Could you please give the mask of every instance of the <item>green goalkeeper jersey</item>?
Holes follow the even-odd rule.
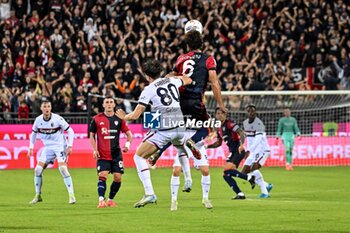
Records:
[[[294,136],[294,134],[299,135],[300,135],[300,131],[298,127],[296,119],[293,117],[281,117],[278,124],[278,130],[276,134],[278,137],[282,134],[282,136]]]

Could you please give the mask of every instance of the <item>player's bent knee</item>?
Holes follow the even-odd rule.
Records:
[[[122,182],[122,174],[120,173],[114,173],[113,176],[113,180],[114,182],[118,182],[118,183]]]
[[[231,176],[230,171],[231,170],[224,170],[223,175],[223,177],[227,176]]]
[[[257,170],[261,168],[261,165],[258,163],[254,163],[251,168],[251,170]]]
[[[59,166],[59,170],[61,174],[64,178],[70,177],[70,174],[68,170],[67,166]]]
[[[209,174],[209,167],[207,166],[202,166],[201,168],[201,172],[203,176],[208,176]]]
[[[35,176],[40,177],[42,175],[44,168],[42,166],[38,165],[36,166],[34,172],[35,170]]]
[[[176,176],[180,176],[181,172],[181,166],[177,166],[173,168],[173,174],[171,175]]]
[[[98,173],[99,180],[101,178],[103,178],[103,180],[107,180],[108,175],[108,171],[102,171]]]

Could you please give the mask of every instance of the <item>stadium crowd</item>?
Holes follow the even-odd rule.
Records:
[[[320,80],[322,87],[328,90],[345,89],[350,87],[350,0],[337,0],[333,1],[317,0],[304,1],[300,0],[213,0],[209,1],[183,0],[165,0],[157,1],[125,0],[0,0],[0,112],[18,112],[18,118],[28,118],[29,111],[35,114],[40,112],[39,99],[43,96],[49,96],[53,102],[53,112],[87,112],[87,96],[89,92],[102,95],[110,94],[127,99],[137,99],[145,85],[140,69],[140,64],[147,59],[157,59],[161,61],[166,73],[171,71],[178,56],[186,52],[183,27],[189,19],[198,19],[203,25],[204,51],[214,56],[217,62],[217,72],[223,90],[235,91],[246,90],[309,90],[315,88],[305,75],[298,79],[294,79],[295,70],[311,67],[323,74]],[[119,105],[129,110],[131,105],[126,101],[118,101]],[[98,100],[93,98],[93,111],[98,111]]]

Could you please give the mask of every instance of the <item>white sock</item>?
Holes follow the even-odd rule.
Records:
[[[43,167],[42,167],[38,165],[37,165],[34,170],[34,182],[36,194],[41,194],[42,183],[42,179]]]
[[[105,198],[103,196],[99,196],[99,201],[103,201]]]
[[[266,194],[268,194],[268,192],[266,188],[265,182],[261,173],[259,170],[255,170],[251,173],[253,173],[255,177],[255,182],[257,183],[261,190],[261,193]]]
[[[73,184],[71,176],[67,177],[65,177],[64,180],[64,182],[67,188],[69,194],[74,194],[74,191]]]
[[[172,176],[171,179],[171,189],[172,201],[176,201],[177,200],[178,192],[180,184],[180,177],[178,176]]]
[[[153,185],[152,185],[149,168],[147,164],[146,159],[142,158],[139,156],[135,154],[134,156],[134,160],[138,173],[140,179],[144,187],[145,193],[147,195],[154,195]]]
[[[201,183],[202,185],[202,189],[203,199],[208,199],[210,188],[210,175],[206,176],[204,176],[202,175]]]
[[[184,173],[185,181],[189,180],[192,181],[190,166],[189,160],[187,156],[188,155],[181,156],[180,154],[179,156],[179,160],[182,167],[183,173]]]
[[[34,181],[36,194],[41,194],[42,180],[42,176],[34,176]]]
[[[264,181],[265,186],[267,187],[269,184],[268,182]]]

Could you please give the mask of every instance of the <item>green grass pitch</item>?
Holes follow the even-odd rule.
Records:
[[[263,168],[262,172],[266,180],[273,183],[274,187],[271,193],[271,198],[262,200],[257,199],[259,188],[251,190],[249,184],[239,181],[240,186],[247,196],[248,200],[230,200],[234,195],[222,178],[222,170],[218,168],[211,168],[211,188],[210,197],[214,206],[212,210],[205,209],[201,204],[201,196],[200,173],[192,170],[194,185],[191,193],[185,193],[179,192],[179,202],[178,211],[170,212],[170,183],[171,169],[160,169],[152,170],[152,180],[158,199],[158,205],[149,205],[140,209],[133,208],[133,204],[143,196],[143,190],[135,169],[126,169],[122,186],[116,198],[118,208],[97,209],[96,181],[97,177],[94,169],[71,169],[77,200],[75,205],[68,205],[68,196],[61,176],[56,169],[47,170],[44,175],[43,190],[42,196],[44,201],[33,206],[27,204],[34,197],[33,176],[33,171],[25,170],[16,170],[0,171],[0,232],[31,232],[35,233],[66,232],[94,232],[98,233],[111,232],[165,232],[299,232],[350,232],[350,167],[330,167],[322,168],[314,167],[310,168],[304,167],[288,172],[281,168]],[[183,179],[180,188],[182,188]]]

